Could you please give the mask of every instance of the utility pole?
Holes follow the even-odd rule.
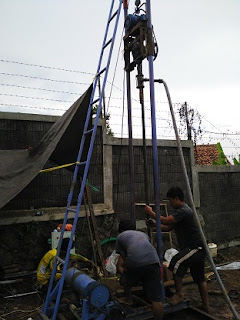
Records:
[[[184,103],[185,116],[186,120],[187,132],[188,140],[192,140],[191,129],[191,127],[189,123],[188,114],[187,106],[187,102]]]

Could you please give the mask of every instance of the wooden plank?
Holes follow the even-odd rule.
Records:
[[[96,220],[92,204],[92,202],[90,190],[88,185],[85,186],[85,187],[87,195],[88,204],[89,206],[90,216],[92,224],[94,234],[97,247],[98,253],[101,263],[104,276],[107,276],[107,272],[105,267],[105,263],[103,255],[99,237],[98,232],[97,223],[96,225]]]
[[[69,307],[70,310],[76,318],[78,320],[82,320],[81,315],[80,317],[77,311],[78,310],[76,306],[74,304],[70,304]]]

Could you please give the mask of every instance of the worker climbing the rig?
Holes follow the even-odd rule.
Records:
[[[44,292],[44,288],[48,289],[47,288],[46,284],[47,286],[49,279],[50,279],[54,264],[55,259],[57,254],[57,248],[56,248],[49,250],[43,257],[40,262],[37,269],[37,283]],[[59,255],[60,258],[63,259],[65,258],[70,238],[63,238]],[[61,277],[61,271],[60,273],[61,268],[61,264],[59,261],[57,264],[57,270],[58,272],[56,273],[55,280],[59,280]],[[72,247],[74,247],[74,242],[73,240]]]
[[[204,311],[209,313],[209,305],[207,285],[204,273],[204,263],[206,254],[198,225],[192,209],[184,202],[184,194],[181,188],[177,187],[173,187],[168,190],[167,195],[170,203],[174,210],[172,214],[167,217],[160,216],[161,222],[161,231],[171,231],[173,228],[177,237],[180,252],[173,256],[168,267],[173,274],[173,278],[176,292],[169,300],[170,304],[175,305],[183,301],[183,296],[182,285],[183,279],[189,268],[194,281],[198,286],[198,287],[202,301],[202,308]],[[150,206],[146,206],[145,210],[153,219],[157,216]]]
[[[163,306],[161,294],[161,275],[159,258],[157,252],[150,242],[149,237],[144,233],[140,231],[136,231],[130,220],[121,220],[119,226],[119,234],[116,241],[116,252],[120,254],[120,256],[117,265],[117,271],[121,276],[120,283],[124,289],[125,297],[118,301],[130,305],[133,303],[132,299],[131,288],[139,282],[142,282],[145,293],[152,302],[152,309],[155,320],[161,320],[163,316]]]

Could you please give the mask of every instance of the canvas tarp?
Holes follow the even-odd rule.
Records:
[[[0,209],[17,195],[21,191],[36,177],[49,159],[60,165],[76,162],[81,139],[90,100],[92,89],[92,84],[81,97],[55,122],[37,145],[27,150],[0,150]],[[82,161],[86,157],[89,141],[84,146],[83,156]],[[89,126],[91,126],[91,118],[90,116]]]

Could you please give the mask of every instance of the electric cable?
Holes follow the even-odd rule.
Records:
[[[205,120],[217,130],[218,130],[221,134],[226,135],[226,133],[224,133],[214,125],[208,120],[203,116],[202,116]],[[233,145],[234,146],[236,147],[234,148],[240,148],[236,145],[235,144],[232,140],[231,138],[227,137],[227,138]]]
[[[0,95],[5,96],[13,97],[22,98],[28,99],[39,100],[53,101],[58,102],[68,103],[72,103],[75,101],[60,100],[48,98],[37,97],[25,96],[14,94],[15,95],[11,94],[0,93]]]
[[[0,72],[1,75],[4,75],[14,77],[21,77],[33,79],[42,80],[50,81],[54,82],[65,83],[71,84],[84,85],[88,85],[89,87],[89,83],[80,82],[64,80],[60,80],[48,78],[44,78],[33,76],[25,75],[21,74]]]
[[[78,94],[80,93],[75,93],[66,91],[62,91],[47,89],[46,88],[34,87],[20,85],[10,84],[6,84],[0,83],[0,86],[13,87],[21,88],[24,89],[37,90],[50,92],[59,93],[75,95],[81,96],[84,93]]]
[[[113,79],[111,83],[111,87],[109,96],[108,100],[108,104],[106,112],[107,115],[108,113],[108,111],[111,97],[112,93],[113,84],[115,79],[117,66],[119,61],[120,50],[121,46],[121,41],[118,49],[118,52],[115,66],[113,75]],[[123,28],[121,36],[122,39],[123,37],[124,28]]]
[[[63,71],[65,71],[75,73],[86,74],[94,76],[94,74],[92,73],[79,71],[77,70],[67,69],[58,67],[54,67],[46,66],[35,64],[25,63],[12,60],[8,60],[0,59],[0,62],[8,63],[12,63],[26,66],[37,67],[48,69]]]
[[[64,113],[67,109],[54,108],[40,107],[42,108],[30,106],[24,105],[20,105],[10,104],[0,103],[0,105],[5,106],[14,107],[27,108],[40,110],[44,109],[45,110],[49,110],[64,111]]]

